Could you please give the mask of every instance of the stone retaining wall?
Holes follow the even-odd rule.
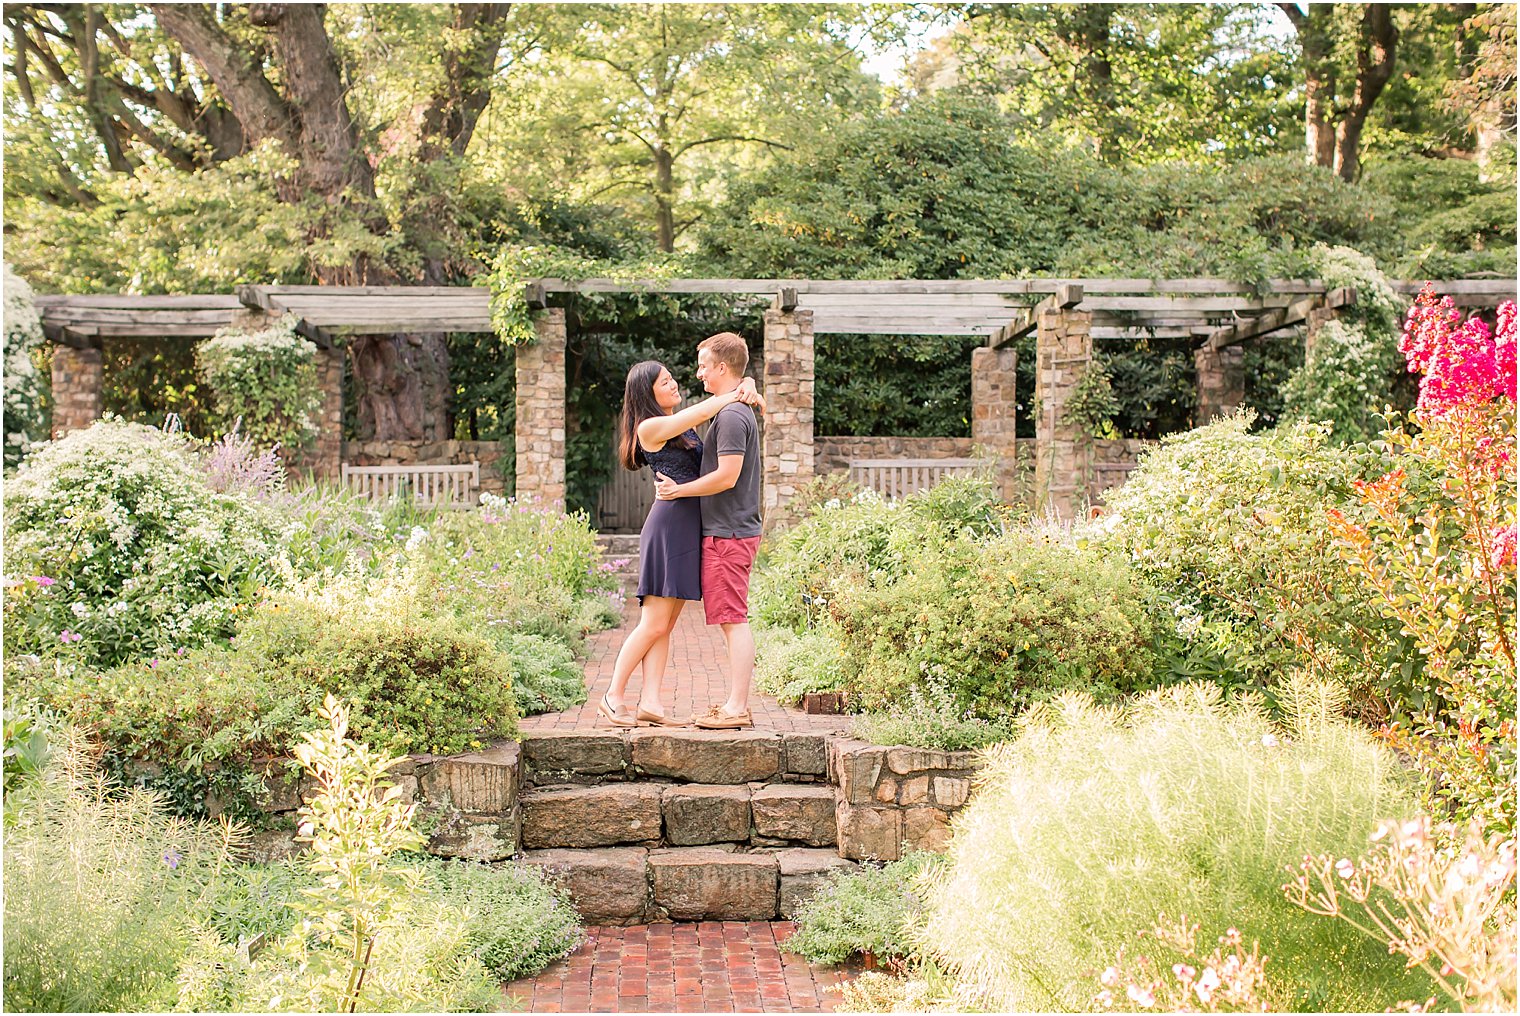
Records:
[[[972,456],[972,439],[967,437],[836,436],[821,436],[814,439],[815,471],[820,474],[848,472],[850,460],[886,458],[931,459],[964,458]]]
[[[830,780],[836,784],[836,816],[839,854],[852,860],[899,860],[903,844],[916,849],[942,850],[949,841],[949,818],[968,801],[977,764],[973,752],[948,752],[919,748],[882,746],[838,737],[830,741],[828,759]]]

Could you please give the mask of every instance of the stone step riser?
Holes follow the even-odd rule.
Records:
[[[627,845],[689,847],[723,844],[756,847],[805,846],[832,846],[837,842],[836,795],[833,787],[784,784],[756,785],[704,785],[637,782],[617,784],[536,788],[524,792],[522,799],[522,843],[527,849],[588,848]]]
[[[541,867],[552,878],[564,886],[585,923],[622,925],[671,921],[792,919],[799,905],[833,869],[855,869],[855,863],[841,858],[832,850],[807,848],[744,852],[714,847],[655,849],[616,847],[596,849],[554,849],[524,852],[523,862]]]
[[[692,783],[733,785],[776,782],[817,783],[828,782],[828,735],[743,731],[703,731],[692,729],[633,728],[601,731],[536,731],[526,734],[522,743],[525,783],[530,786],[627,782],[651,778]]]

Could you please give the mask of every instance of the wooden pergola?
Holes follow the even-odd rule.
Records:
[[[535,313],[538,341],[517,348],[517,492],[564,497],[565,310],[563,297],[576,293],[724,294],[764,307],[764,377],[769,405],[766,442],[767,511],[778,516],[792,492],[813,473],[813,335],[826,334],[986,336],[973,355],[973,437],[1014,473],[1015,341],[1035,332],[1037,421],[1034,459],[1037,497],[1066,514],[1134,464],[1132,450],[1111,454],[1063,422],[1062,405],[1091,360],[1093,342],[1158,338],[1188,341],[1197,363],[1201,421],[1239,404],[1244,395],[1242,343],[1301,325],[1310,334],[1358,298],[1351,289],[1331,289],[1316,280],[1274,280],[1258,287],[1221,279],[811,280],[807,279],[569,280],[543,277],[526,285],[524,297]],[[80,427],[99,415],[100,344],[113,338],[199,339],[235,324],[245,327],[289,314],[323,352],[325,442],[319,474],[336,476],[343,452],[340,431],[344,335],[492,331],[490,290],[479,287],[367,287],[247,285],[230,294],[169,295],[39,295],[36,299],[45,334],[61,348],[54,359],[55,430]],[[1442,281],[1437,288],[1465,309],[1487,308],[1516,297],[1516,279]],[[1418,292],[1422,283],[1404,280],[1393,287],[1407,296]]]

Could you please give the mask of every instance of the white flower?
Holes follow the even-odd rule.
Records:
[[[1349,859],[1343,858],[1336,863],[1335,868],[1338,875],[1343,879],[1349,879],[1355,874],[1355,867]]]
[[[1207,1004],[1213,993],[1221,984],[1221,980],[1214,968],[1208,966],[1193,987],[1201,1002]]]
[[[70,605],[71,612],[78,618],[86,618],[90,612],[88,607],[83,601],[77,601]]]
[[[1148,989],[1135,985],[1130,985],[1127,989],[1128,998],[1140,1008],[1149,1008],[1155,1004],[1154,996]]]
[[[1265,747],[1271,748],[1278,746],[1278,740],[1272,733],[1267,733],[1261,739],[1261,744]]]
[[[405,550],[409,552],[413,551],[427,541],[429,535],[426,529],[420,526],[414,526],[411,531],[410,535],[405,544]]]

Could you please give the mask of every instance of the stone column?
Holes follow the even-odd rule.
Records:
[[[762,424],[762,506],[764,530],[768,532],[797,520],[789,505],[799,488],[814,478],[814,354],[813,311],[805,310],[782,311],[771,308],[764,313],[764,349],[763,394],[768,405]]]
[[[1071,519],[1082,508],[1091,471],[1091,438],[1078,427],[1063,421],[1064,409],[1070,394],[1086,372],[1092,359],[1091,311],[1042,307],[1037,315],[1035,404],[1036,408],[1035,489],[1036,509],[1054,511],[1060,518]]]
[[[317,429],[313,445],[303,453],[300,459],[301,468],[310,470],[315,479],[336,483],[340,481],[343,452],[343,405],[346,359],[346,350],[341,347],[317,348],[316,365],[322,398],[318,408]]]
[[[1306,359],[1312,355],[1318,334],[1323,327],[1330,322],[1339,319],[1339,309],[1331,307],[1318,306],[1308,312],[1305,334],[1305,343]]]
[[[86,429],[103,415],[103,350],[97,347],[78,348],[62,344],[55,344],[51,360],[51,382],[54,401],[52,415],[52,438],[59,438],[72,431]]]
[[[1197,425],[1202,426],[1230,413],[1243,404],[1245,396],[1244,352],[1243,345],[1235,344],[1216,350],[1204,345],[1194,351],[1197,380],[1198,406],[1196,416]]]
[[[1017,489],[1016,427],[1017,417],[1016,386],[1017,351],[1011,346],[998,349],[984,347],[973,349],[971,365],[972,441],[974,446],[983,446],[996,457],[995,475],[1002,500],[1011,503],[1019,499],[1020,493]]]
[[[515,484],[518,498],[532,496],[546,502],[563,502],[566,494],[566,317],[563,308],[550,308],[540,312],[535,319],[536,341],[516,347]]]

